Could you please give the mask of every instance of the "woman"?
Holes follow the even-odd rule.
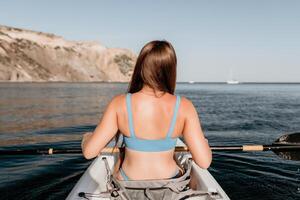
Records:
[[[186,144],[189,149],[196,164],[205,169],[210,166],[212,159],[212,154],[208,143],[203,134],[197,112],[191,101],[186,98],[174,94],[176,79],[176,70],[177,60],[175,52],[171,44],[166,41],[152,41],[145,45],[138,56],[134,71],[129,87],[128,93],[115,96],[109,103],[101,120],[94,132],[85,134],[82,143],[83,156],[87,159],[95,158],[101,151],[114,137],[118,138],[118,134],[122,134],[124,139],[125,147],[125,156],[119,171],[115,176],[120,180],[133,180],[166,179],[180,176],[182,171],[176,163],[173,157],[177,137],[183,137]]]

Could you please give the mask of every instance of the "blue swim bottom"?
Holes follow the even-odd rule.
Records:
[[[121,175],[125,181],[127,181],[131,180],[126,174],[124,170],[121,168],[120,167],[120,171],[119,169]],[[182,174],[182,173],[177,167],[176,170],[173,176],[171,176],[171,178],[168,179],[176,178],[180,177]]]

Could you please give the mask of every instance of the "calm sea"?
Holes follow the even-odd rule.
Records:
[[[117,94],[126,92],[127,84],[107,83],[21,83],[0,83],[0,148],[11,147],[28,147],[32,148],[47,147],[63,147],[68,148],[79,147],[81,135],[85,132],[93,130],[98,122],[108,101]],[[205,134],[211,145],[270,144],[283,133],[300,131],[300,84],[243,84],[237,85],[215,84],[177,84],[176,93],[187,97],[193,102],[199,114]],[[268,199],[272,200],[283,199],[287,200],[300,199],[300,162],[283,160],[271,152],[232,153],[226,152],[219,152],[213,154],[213,162],[209,170],[231,199]],[[0,199],[64,199],[91,162],[86,160],[80,155],[62,155],[36,156],[0,156]]]

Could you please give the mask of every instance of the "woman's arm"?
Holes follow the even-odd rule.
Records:
[[[210,148],[208,142],[203,133],[198,115],[196,110],[192,102],[184,97],[183,101],[185,112],[185,119],[183,132],[183,136],[186,143],[189,149],[196,164],[202,168],[207,169],[210,165],[212,161],[212,153]]]
[[[117,119],[117,107],[120,103],[120,97],[123,95],[117,95],[119,96],[115,96],[107,106],[102,117],[102,118],[93,133],[90,132],[85,134],[83,137],[82,144],[81,144],[83,155],[86,159],[91,159],[95,157],[100,154],[101,151],[113,137],[114,137],[118,130]]]

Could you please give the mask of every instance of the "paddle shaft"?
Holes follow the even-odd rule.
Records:
[[[212,146],[210,147],[212,151],[268,151],[272,150],[273,151],[281,151],[300,150],[300,146],[298,145],[243,145],[241,146]],[[80,154],[82,153],[81,149],[61,149],[47,148],[45,149],[20,149],[4,150],[0,150],[0,155],[35,155],[40,154],[44,155],[49,154],[47,155],[56,154]],[[100,152],[105,153],[117,153],[120,151],[119,148],[106,147]],[[180,146],[175,148],[176,153],[177,152],[187,152],[189,151],[187,147]]]

